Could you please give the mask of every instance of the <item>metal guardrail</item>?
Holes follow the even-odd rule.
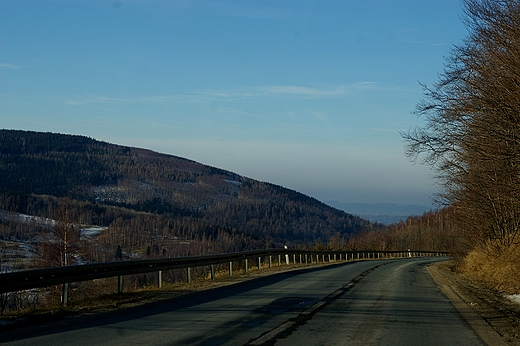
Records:
[[[278,264],[291,262],[295,263],[320,263],[333,261],[407,257],[438,256],[446,256],[448,252],[406,250],[400,251],[307,251],[280,249],[262,250],[225,254],[185,257],[149,259],[96,263],[90,264],[47,268],[0,274],[0,293],[6,293],[16,291],[63,284],[63,303],[67,304],[67,292],[69,283],[112,277],[118,277],[118,291],[123,292],[123,276],[127,275],[154,272],[158,272],[159,278],[159,286],[162,287],[162,271],[177,269],[187,269],[187,277],[190,282],[190,268],[205,266],[211,266],[211,278],[214,279],[214,264],[229,263],[229,274],[232,275],[233,262],[245,261],[245,271],[249,268],[248,259],[258,259],[258,269],[261,268],[262,259],[269,258],[269,267],[271,267],[273,255],[278,257]]]

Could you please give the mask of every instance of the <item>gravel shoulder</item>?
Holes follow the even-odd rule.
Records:
[[[468,279],[455,271],[451,262],[441,262],[429,266],[428,271],[437,283],[443,292],[450,299],[452,303],[464,317],[481,338],[485,342],[490,345],[503,345],[520,346],[520,304],[514,302],[498,292],[489,289]]]

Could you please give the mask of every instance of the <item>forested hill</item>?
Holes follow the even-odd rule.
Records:
[[[230,251],[271,246],[309,244],[321,240],[324,244],[333,236],[347,239],[350,234],[368,227],[369,222],[328,206],[313,198],[279,186],[246,178],[231,172],[208,166],[186,159],[142,149],[121,146],[98,141],[82,136],[8,130],[0,130],[0,210],[56,219],[56,212],[66,205],[68,218],[77,223],[107,226],[113,239],[106,239],[111,243],[127,243],[135,249],[157,244],[158,239],[181,239],[211,243],[214,249],[194,252]]]

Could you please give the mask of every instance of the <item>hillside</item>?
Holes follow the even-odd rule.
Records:
[[[8,130],[0,130],[0,209],[9,212],[60,220],[83,225],[94,225],[108,227],[96,239],[99,248],[93,257],[110,257],[119,245],[127,255],[168,255],[210,253],[287,245],[292,246],[305,246],[319,242],[327,243],[330,237],[339,235],[343,239],[369,226],[369,222],[328,206],[313,198],[277,185],[253,180],[228,171],[208,166],[186,159],[142,149],[120,146],[80,136]],[[14,225],[14,218],[3,217],[1,239],[35,240],[34,231],[40,226]]]

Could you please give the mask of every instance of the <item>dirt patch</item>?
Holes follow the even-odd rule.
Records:
[[[509,345],[520,346],[520,304],[513,302],[504,295],[498,292],[489,289],[475,282],[456,272],[452,263],[448,262],[444,262],[429,266],[428,270],[455,306],[478,333],[484,341],[491,345]]]

